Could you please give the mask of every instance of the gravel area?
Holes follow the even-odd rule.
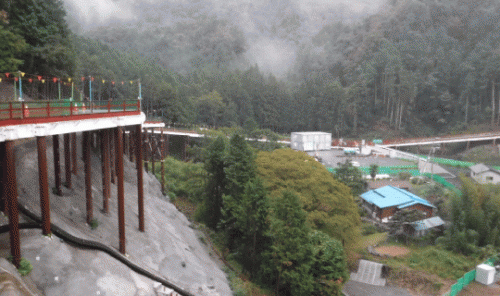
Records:
[[[332,150],[324,151],[312,152],[307,153],[312,156],[317,155],[322,158],[322,162],[325,166],[334,168],[338,167],[338,163],[345,163],[346,159],[350,159],[354,162],[358,162],[361,167],[368,167],[372,164],[376,164],[380,166],[388,166],[411,165],[417,163],[405,160],[391,158],[387,157],[367,156],[358,155],[354,156],[348,156],[344,154],[343,150],[333,149]]]

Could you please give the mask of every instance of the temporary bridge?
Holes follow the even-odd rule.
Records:
[[[93,210],[90,157],[91,143],[95,143],[98,137],[101,141],[103,188],[103,212],[109,212],[110,182],[113,176],[109,167],[114,167],[117,178],[119,241],[119,253],[126,254],[125,223],[124,180],[123,165],[124,145],[129,141],[123,141],[126,135],[130,140],[128,147],[142,147],[142,126],[146,117],[141,111],[141,100],[84,102],[60,101],[28,101],[0,102],[0,209],[9,216],[10,249],[14,264],[19,267],[21,256],[19,229],[19,212],[14,150],[16,141],[36,137],[39,168],[39,183],[42,231],[45,236],[52,233],[51,227],[46,142],[47,137],[52,137],[54,161],[55,187],[57,194],[61,194],[62,181],[60,160],[59,135],[63,136],[65,187],[72,188],[72,174],[77,174],[77,142],[76,133],[81,132],[84,161],[86,201],[86,221],[89,225],[93,219]],[[134,149],[137,170],[139,227],[140,231],[145,232],[142,157],[143,149]]]

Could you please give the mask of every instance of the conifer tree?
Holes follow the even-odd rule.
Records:
[[[309,236],[310,229],[306,223],[306,214],[303,210],[298,196],[292,192],[288,191],[284,191],[282,195],[274,199],[272,206],[272,213],[270,234],[272,241],[272,245],[269,251],[265,253],[263,272],[276,288],[276,295],[312,295],[314,279],[311,271],[313,254]]]
[[[206,185],[206,193],[204,201],[203,208],[201,215],[206,224],[214,230],[221,220],[222,198],[226,191],[227,183],[225,169],[226,146],[227,146],[225,138],[219,135],[206,150],[206,155],[205,168],[208,174],[208,179]]]

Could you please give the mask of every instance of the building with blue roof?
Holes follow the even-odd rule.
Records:
[[[432,217],[434,210],[436,207],[424,199],[406,190],[390,186],[386,186],[378,189],[371,190],[361,195],[361,198],[365,207],[371,211],[373,218],[377,218],[383,221],[386,221],[394,215],[398,210],[407,209],[407,210],[416,209],[422,212],[426,217]]]

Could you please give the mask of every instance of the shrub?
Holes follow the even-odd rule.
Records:
[[[97,219],[95,218],[90,221],[90,226],[92,230],[94,230],[98,227],[99,223]]]
[[[362,235],[365,236],[373,234],[378,232],[378,230],[376,226],[371,224],[363,226],[363,230]]]
[[[206,172],[203,167],[203,164],[199,163],[185,162],[177,160],[172,157],[166,157],[164,165],[167,169],[165,171],[165,183],[166,193],[173,201],[177,197],[185,197],[195,203],[199,202],[203,193],[204,183]],[[156,176],[161,182],[161,171],[156,169]]]
[[[26,259],[27,258],[22,257],[19,265],[18,272],[19,272],[21,276],[25,276],[29,274],[33,268],[32,264]],[[12,263],[13,263],[13,257],[14,256],[10,255],[6,258]]]
[[[401,180],[406,180],[410,179],[412,175],[410,174],[412,173],[406,172],[399,172],[398,174],[398,178]]]

